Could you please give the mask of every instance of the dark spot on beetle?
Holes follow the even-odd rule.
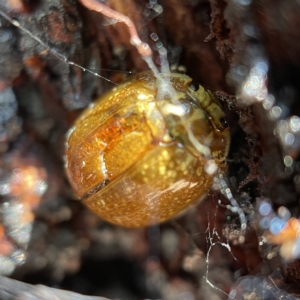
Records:
[[[227,120],[225,116],[223,116],[220,118],[220,122],[221,124],[224,128],[228,128],[229,125],[228,124]]]
[[[110,181],[111,180],[107,179],[105,180],[104,180],[97,185],[90,189],[82,198],[84,201],[84,199],[88,199],[90,196],[95,194],[100,190],[102,189],[110,183]]]
[[[199,86],[199,84],[193,81],[191,81],[188,86],[191,90],[196,91],[198,86]]]

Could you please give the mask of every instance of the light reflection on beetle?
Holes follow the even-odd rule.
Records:
[[[191,80],[188,76],[180,74],[170,74],[162,75],[169,78],[181,107],[182,116],[166,112],[165,108],[173,103],[169,98],[157,100],[157,79],[150,73],[143,73],[107,93],[82,114],[68,134],[66,145],[66,170],[71,184],[76,194],[90,209],[109,222],[128,227],[136,227],[152,225],[165,221],[177,215],[198,199],[203,198],[211,186],[214,174],[206,169],[213,160],[215,166],[224,167],[224,161],[228,153],[230,138],[229,128],[223,123],[224,113],[220,104],[210,92],[201,87],[196,91],[189,87]],[[210,149],[210,156],[206,157],[198,151],[187,135],[186,125],[199,143]]]

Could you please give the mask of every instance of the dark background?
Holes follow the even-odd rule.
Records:
[[[298,262],[286,262],[277,253],[278,249],[266,244],[260,244],[262,231],[257,227],[256,197],[269,197],[275,211],[281,205],[285,206],[298,218],[299,171],[298,156],[299,147],[288,148],[281,144],[274,134],[274,128],[279,121],[300,113],[299,99],[300,57],[300,1],[220,0],[168,0],[163,1],[109,0],[106,4],[130,17],[135,24],[142,40],[149,43],[154,50],[161,41],[167,49],[171,69],[182,71],[192,77],[194,83],[203,85],[218,95],[223,102],[232,135],[232,141],[227,163],[228,167],[227,176],[232,192],[247,216],[248,224],[245,242],[239,246],[237,240],[240,230],[240,222],[236,215],[218,204],[218,198],[226,205],[228,201],[216,191],[210,193],[205,201],[179,218],[158,226],[144,229],[125,229],[108,224],[91,213],[77,200],[66,179],[63,160],[65,134],[84,107],[114,85],[106,81],[65,62],[63,57],[118,83],[135,72],[147,70],[146,64],[131,44],[127,28],[85,8],[74,0],[0,0],[0,9],[48,46],[41,45],[23,30],[12,25],[10,21],[0,16],[0,132],[0,180],[5,181],[14,170],[31,162],[46,173],[47,191],[34,209],[33,229],[26,255],[26,263],[15,270],[10,276],[21,281],[76,291],[83,294],[98,295],[116,299],[212,299],[213,295],[226,300],[226,295],[210,287],[205,281],[207,273],[207,254],[209,249],[208,280],[227,294],[241,276],[255,276],[247,279],[253,290],[248,292],[239,286],[244,297],[262,297],[262,290],[268,291],[269,299],[275,299],[286,292],[297,296],[300,277]],[[240,95],[242,85],[256,61],[265,61],[268,66],[267,88],[275,98],[275,104],[283,110],[279,120],[273,120],[259,102],[246,106],[232,95]],[[288,154],[295,160],[291,169],[284,168],[283,157]],[[1,195],[2,203],[17,200],[13,192]],[[15,94],[15,101],[8,101],[3,92],[8,89]],[[277,295],[273,283],[262,284],[265,278],[272,278],[279,288]],[[4,227],[3,240],[8,239],[16,247],[23,248],[10,238]],[[155,31],[160,39],[155,42],[148,37]],[[231,250],[221,246],[221,242],[231,244]],[[158,52],[154,51],[154,61],[158,62]],[[110,72],[102,69],[119,70]],[[3,210],[0,218],[5,219]],[[17,201],[24,201],[20,195]]]

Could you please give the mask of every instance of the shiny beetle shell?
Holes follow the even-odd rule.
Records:
[[[181,117],[171,113],[166,113],[164,108],[171,103],[169,99],[157,100],[157,80],[151,73],[143,73],[110,91],[84,112],[70,131],[66,143],[66,170],[71,184],[77,195],[90,209],[109,222],[128,227],[148,226],[162,222],[176,216],[196,200],[204,197],[211,186],[213,178],[212,172],[207,172],[208,163],[214,161],[216,166],[222,166],[227,155],[230,141],[229,130],[222,120],[224,113],[219,103],[211,93],[200,86],[196,92],[188,86],[191,80],[188,76],[180,74],[168,74],[163,77],[168,78],[176,93],[176,98],[179,102],[184,113]],[[186,131],[187,126],[201,145],[206,145],[210,151],[210,157],[205,156],[198,152],[190,140]]]

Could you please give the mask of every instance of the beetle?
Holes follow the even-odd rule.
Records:
[[[152,225],[165,221],[179,214],[198,199],[204,198],[211,185],[216,168],[209,170],[209,166],[212,162],[215,167],[224,168],[224,161],[227,155],[230,142],[229,127],[222,121],[225,115],[219,102],[211,93],[200,86],[197,91],[190,86],[191,78],[182,74],[163,74],[163,78],[168,79],[175,92],[177,107],[167,95],[158,100],[158,79],[151,73],[142,73],[108,92],[82,114],[69,132],[66,142],[65,168],[71,184],[76,194],[90,209],[109,222],[126,227],[138,227]],[[191,132],[199,145],[209,150],[209,156],[199,152],[187,131]],[[172,112],[175,108],[181,113]]]

